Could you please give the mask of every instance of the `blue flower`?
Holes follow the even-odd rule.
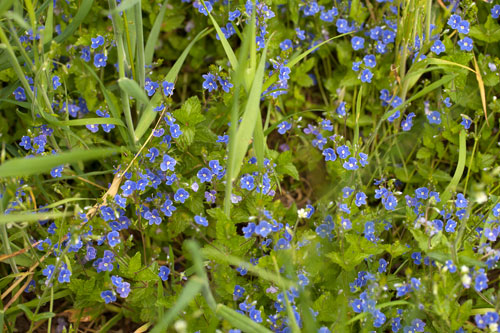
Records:
[[[271,224],[264,220],[262,220],[255,228],[255,233],[263,237],[267,237],[270,232],[272,231]]]
[[[371,79],[373,78],[373,73],[368,69],[364,69],[361,74],[361,81],[366,83],[371,83]]]
[[[101,36],[99,35],[95,38],[91,38],[91,48],[94,49],[98,48],[98,47],[103,45],[104,43],[104,38]]]
[[[433,52],[437,55],[438,55],[441,53],[446,51],[446,49],[444,45],[440,40],[436,40],[430,49]]]
[[[362,63],[362,61],[357,61],[353,62],[352,66],[352,70],[357,72],[358,71],[360,70],[360,67]]]
[[[350,196],[354,191],[354,189],[348,187],[344,187],[342,190],[343,198],[345,198],[345,199],[349,197],[350,197]]]
[[[492,212],[495,217],[499,217],[500,215],[500,203],[498,203],[493,207]]]
[[[344,162],[343,167],[347,170],[356,170],[360,167],[357,165],[357,161],[356,158],[352,157],[351,157],[346,161]]]
[[[208,222],[206,218],[198,215],[197,214],[194,218],[194,219],[196,223],[205,227],[207,227],[208,226]]]
[[[463,125],[464,129],[468,130],[470,127],[472,123],[472,121],[468,116],[464,115],[462,115],[462,122],[459,124]]]
[[[359,207],[362,205],[366,205],[367,203],[366,199],[368,198],[364,192],[357,192],[355,198],[355,204],[358,208]]]
[[[54,76],[52,79],[52,85],[54,90],[55,90],[60,86],[61,86],[60,78],[58,76]]]
[[[255,309],[251,310],[249,315],[252,320],[258,323],[261,323],[263,321],[261,317],[261,312],[258,310]]]
[[[180,130],[180,126],[178,124],[174,124],[170,126],[170,132],[171,136],[175,139],[179,137],[183,132]]]
[[[245,238],[250,238],[255,231],[255,229],[256,225],[253,223],[248,223],[248,225],[247,226],[242,228],[243,233]]]
[[[497,19],[499,18],[500,14],[500,5],[494,5],[491,10],[491,14],[492,18]]]
[[[470,30],[470,24],[469,22],[465,20],[461,20],[457,28],[458,32],[464,34],[468,34]]]
[[[394,195],[390,194],[385,198],[384,205],[386,210],[390,210],[390,211],[395,209],[397,205],[397,200]]]
[[[281,64],[279,71],[279,80],[281,81],[285,81],[289,79],[290,79],[290,77],[289,75],[291,72],[290,68],[286,66],[282,65]]]
[[[455,206],[458,208],[467,208],[468,204],[468,199],[467,201],[462,193],[458,193],[457,195],[457,199],[455,201]]]
[[[189,193],[185,190],[181,188],[177,190],[174,196],[174,200],[177,202],[179,202],[184,203],[187,198],[189,198]]]
[[[119,293],[120,297],[124,298],[128,297],[128,296],[130,292],[130,283],[126,282],[123,282],[119,287],[118,285],[116,291]]]
[[[26,101],[26,99],[25,90],[21,87],[19,87],[15,89],[13,93],[14,96],[17,101]]]
[[[106,55],[97,53],[94,57],[94,66],[98,68],[107,66],[106,65],[107,57]]]
[[[50,279],[55,270],[55,266],[53,265],[48,265],[44,270],[43,268],[42,274],[48,278],[46,279]]]
[[[121,186],[123,196],[126,197],[127,197],[133,194],[133,193],[136,189],[136,184],[134,181],[128,180],[126,181],[125,181],[124,185]]]
[[[240,185],[242,189],[253,190],[253,189],[255,185],[253,176],[249,175],[242,177],[240,184]]]
[[[455,265],[454,265],[452,260],[447,260],[445,263],[445,264],[447,268],[451,273],[455,273],[457,269]]]
[[[228,20],[230,21],[234,21],[236,19],[240,17],[241,13],[237,8],[236,10],[231,12],[230,10],[229,15],[229,16]]]
[[[352,38],[351,43],[353,50],[359,50],[363,48],[364,48],[364,38],[356,36]]]
[[[475,320],[476,326],[481,329],[485,329],[486,328],[486,324],[484,320],[483,316],[479,315],[481,314],[476,314],[474,318]]]
[[[110,290],[106,290],[101,293],[101,297],[105,302],[106,304],[117,301],[116,300],[116,297],[112,291]]]
[[[322,153],[325,157],[325,161],[335,161],[337,157],[334,150],[331,148],[326,148]]]
[[[148,152],[145,156],[148,157],[150,162],[153,163],[155,160],[158,155],[159,157],[159,150],[155,147],[151,147]]]
[[[367,67],[372,68],[376,66],[376,59],[374,55],[366,55],[363,59],[364,62]]]
[[[362,167],[365,167],[368,163],[368,155],[364,153],[361,152],[358,154],[359,158],[359,162]]]
[[[198,171],[197,176],[200,181],[200,182],[204,183],[206,182],[210,182],[213,176],[211,170],[205,167],[204,167]]]
[[[431,113],[427,115],[427,117],[429,121],[430,124],[441,124],[441,114],[437,111],[432,111]]]
[[[86,62],[89,62],[91,58],[90,48],[89,47],[85,47],[81,50],[81,54],[80,58]]]
[[[286,121],[282,121],[278,126],[278,133],[282,134],[282,135],[286,133],[287,131],[291,129],[292,125]]]
[[[472,51],[473,47],[473,41],[472,39],[468,37],[465,37],[457,42],[461,50],[464,51]]]
[[[235,285],[235,286],[233,294],[233,299],[236,300],[240,298],[244,295],[245,291],[246,290],[242,287],[238,285]]]
[[[18,144],[26,150],[30,150],[31,148],[31,138],[27,136],[23,136],[21,139],[21,142]]]
[[[218,80],[220,84],[223,91],[227,93],[229,93],[231,88],[233,87],[233,84],[230,83],[229,80],[225,80],[219,77],[218,76]]]
[[[164,92],[165,96],[172,96],[173,94],[174,87],[174,83],[169,82],[167,81],[163,81],[162,84],[163,90],[163,94]]]
[[[456,221],[452,220],[453,219],[448,219],[448,220],[445,227],[445,231],[451,233],[455,232],[455,229],[457,225]]]
[[[341,224],[344,230],[350,230],[352,227],[352,222],[348,219],[341,217]]]
[[[148,220],[148,224],[150,225],[157,224],[155,225],[160,225],[162,221],[162,218],[161,218],[159,213],[156,208],[151,211],[148,210],[143,217]]]
[[[202,85],[204,89],[206,89],[210,92],[214,91],[212,90],[217,90],[218,87],[216,82],[216,78],[213,74],[209,73],[201,76],[205,79],[205,80]]]
[[[415,190],[416,197],[420,199],[427,199],[428,197],[429,191],[426,187],[422,187]]]
[[[485,273],[484,274],[484,269],[480,269],[475,279],[475,284],[474,286],[475,290],[479,292],[487,288],[488,288],[488,279]]]
[[[147,93],[148,96],[153,96],[158,88],[159,88],[159,84],[156,82],[151,80],[150,78],[146,78],[145,82],[145,86],[144,88]]]
[[[170,274],[170,269],[166,266],[160,266],[159,270],[159,274],[158,275],[161,279],[163,281],[167,281]]]
[[[378,271],[380,273],[386,272],[387,266],[388,264],[386,260],[382,258],[379,260],[379,264]]]
[[[120,243],[121,242],[120,235],[117,231],[112,231],[107,234],[107,239],[110,246],[113,247]]]
[[[64,168],[63,164],[54,168],[50,171],[51,176],[55,178],[63,177],[62,176],[62,174],[61,174]]]
[[[172,216],[172,213],[177,209],[175,208],[177,207],[173,206],[173,202],[171,200],[167,199],[162,206],[160,210],[167,216]]]
[[[70,281],[70,277],[72,273],[64,266],[61,270],[58,277],[58,281],[61,283],[69,283]]]
[[[305,40],[306,36],[305,38],[305,31],[300,29],[301,28],[295,28],[296,34],[298,39],[301,40]]]
[[[451,15],[447,22],[448,25],[453,29],[458,29],[459,25],[460,21],[461,23],[461,17],[458,15],[454,14],[452,15]]]
[[[168,171],[166,170],[174,171],[176,163],[176,160],[168,155],[167,154],[163,156],[163,161],[160,165],[160,169],[163,171]]]
[[[205,6],[204,7],[203,3],[199,4],[198,9],[199,12],[206,16],[208,16],[208,13],[210,13],[212,11],[213,7],[211,2],[208,1],[204,2]],[[206,9],[205,7],[206,5]],[[207,11],[208,9],[208,12]]]
[[[343,145],[338,147],[337,147],[336,151],[339,157],[343,159],[346,159],[350,154],[349,148],[345,145]]]
[[[293,42],[289,39],[285,39],[284,41],[279,44],[280,49],[283,51],[285,51],[289,49],[293,48],[292,43]]]
[[[414,264],[419,265],[421,264],[422,257],[420,252],[415,252],[411,254],[411,258],[414,260]]]

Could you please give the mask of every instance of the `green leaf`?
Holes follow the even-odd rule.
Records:
[[[123,91],[124,91],[130,96],[134,97],[134,98],[142,103],[147,104],[149,103],[149,100],[145,92],[139,85],[136,81],[126,78],[122,78],[118,80],[118,84]]]
[[[40,313],[36,315],[35,314],[34,320],[35,322],[38,321],[44,320],[55,317],[55,313],[51,312],[43,312],[45,313]]]
[[[23,311],[26,315],[30,321],[34,321],[34,313],[24,304],[18,304],[17,307]]]
[[[193,126],[203,121],[205,118],[201,112],[201,104],[197,96],[193,96],[188,99],[182,106],[179,110],[174,111],[174,117],[180,122],[187,126]]]
[[[500,41],[500,26],[489,14],[487,20],[484,25],[473,25],[470,30],[469,34],[472,38],[489,43],[495,43]]]
[[[130,259],[129,264],[127,269],[127,273],[130,275],[131,275],[137,272],[141,269],[141,254],[139,251]]]
[[[55,155],[38,156],[30,158],[16,158],[8,160],[0,166],[0,178],[23,176],[28,176],[47,172],[60,165],[68,163],[73,163],[79,161],[83,161],[99,159],[115,154],[120,151],[117,149],[107,149],[97,148],[99,149],[81,150],[77,149]]]

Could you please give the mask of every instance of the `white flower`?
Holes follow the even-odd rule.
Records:
[[[308,211],[306,209],[302,208],[297,211],[297,213],[299,218],[307,218],[308,214]]]

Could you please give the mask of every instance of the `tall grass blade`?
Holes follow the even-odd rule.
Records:
[[[147,40],[145,48],[145,65],[149,67],[152,63],[154,53],[156,44],[157,44],[158,38],[161,28],[167,7],[168,0],[165,0],[162,5],[153,25]]]
[[[68,163],[73,163],[79,161],[83,161],[99,159],[118,153],[119,149],[97,148],[99,149],[83,150],[74,149],[75,150],[54,155],[39,156],[28,158],[16,158],[8,160],[0,166],[0,178],[23,176],[27,176],[46,172],[57,166]]]
[[[177,300],[173,307],[171,307],[164,317],[160,319],[159,323],[151,330],[151,333],[161,333],[166,332],[168,327],[173,321],[189,304],[200,292],[204,285],[203,280],[195,276],[189,280],[189,282],[185,285],[177,299]]]
[[[149,100],[145,92],[139,85],[136,81],[130,79],[125,77],[126,78],[121,78],[118,80],[118,84],[120,88],[130,96],[134,97],[136,100],[142,102],[140,103],[148,104]]]
[[[211,21],[215,28],[218,36],[219,36],[220,41],[227,56],[233,70],[236,71],[236,70],[238,66],[238,62],[234,52],[224,35],[220,28],[220,27],[214,18],[211,14],[212,13],[208,13],[209,17],[210,17]],[[206,10],[208,11],[206,7],[205,2],[202,0],[202,3]]]
[[[222,304],[217,304],[216,314],[219,315],[229,322],[234,326],[244,332],[253,333],[271,333],[272,331],[260,325],[249,318]]]

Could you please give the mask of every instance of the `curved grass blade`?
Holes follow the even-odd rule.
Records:
[[[145,50],[145,63],[147,67],[152,64],[153,57],[158,38],[163,20],[167,7],[168,0],[165,0],[161,7],[157,17],[156,18],[149,35],[146,43]]]
[[[266,45],[263,51],[260,62],[256,71],[254,78],[245,107],[242,119],[235,136],[235,142],[238,144],[236,148],[232,160],[228,162],[231,170],[232,179],[228,181],[233,181],[236,176],[238,175],[244,158],[247,152],[248,147],[256,126],[256,123],[260,115],[260,97],[263,84],[266,56],[266,54],[268,45]]]
[[[233,50],[229,44],[223,33],[220,28],[220,27],[214,18],[211,14],[207,9],[205,5],[205,2],[202,0],[202,3],[208,13],[209,16],[214,26],[219,37],[221,43],[227,56],[233,70],[236,71],[236,70],[238,66],[238,61]]]
[[[189,280],[189,282],[185,285],[176,302],[173,307],[169,309],[169,310],[156,326],[151,330],[151,333],[161,333],[166,332],[169,326],[178,315],[180,313],[186,308],[189,304],[200,292],[204,285],[203,280],[195,276]]]
[[[142,89],[141,88],[137,82],[128,78],[125,77],[120,79],[119,78],[118,83],[119,87],[129,95],[133,97],[138,101],[143,102],[141,103],[148,104],[149,100],[144,90]]]
[[[485,117],[486,122],[489,128],[489,126],[490,126],[487,113],[487,106],[485,89],[484,84],[479,66],[478,67],[477,61],[475,56],[474,54],[473,61],[474,59],[474,63],[476,78],[477,80],[481,98],[483,110]]]
[[[119,149],[100,149],[82,150],[75,150],[61,153],[56,155],[40,156],[29,158],[16,158],[8,160],[0,166],[0,178],[23,176],[27,176],[46,172],[57,166],[68,163],[73,163],[79,161],[84,161],[98,159],[106,157],[118,153]]]
[[[158,91],[149,102],[146,106],[137,126],[135,132],[136,141],[140,140],[156,117],[157,112],[152,109],[157,106],[161,100],[162,92]],[[177,60],[170,70],[165,79],[170,82],[174,82],[186,58],[194,44],[200,39],[207,35],[211,30],[206,28],[199,33],[191,42],[186,48],[181,55]]]
[[[0,215],[0,225],[9,223],[18,222],[36,222],[40,220],[53,219],[69,216],[73,214],[72,212],[46,212],[44,213],[21,213],[13,214],[15,213],[10,214]]]

